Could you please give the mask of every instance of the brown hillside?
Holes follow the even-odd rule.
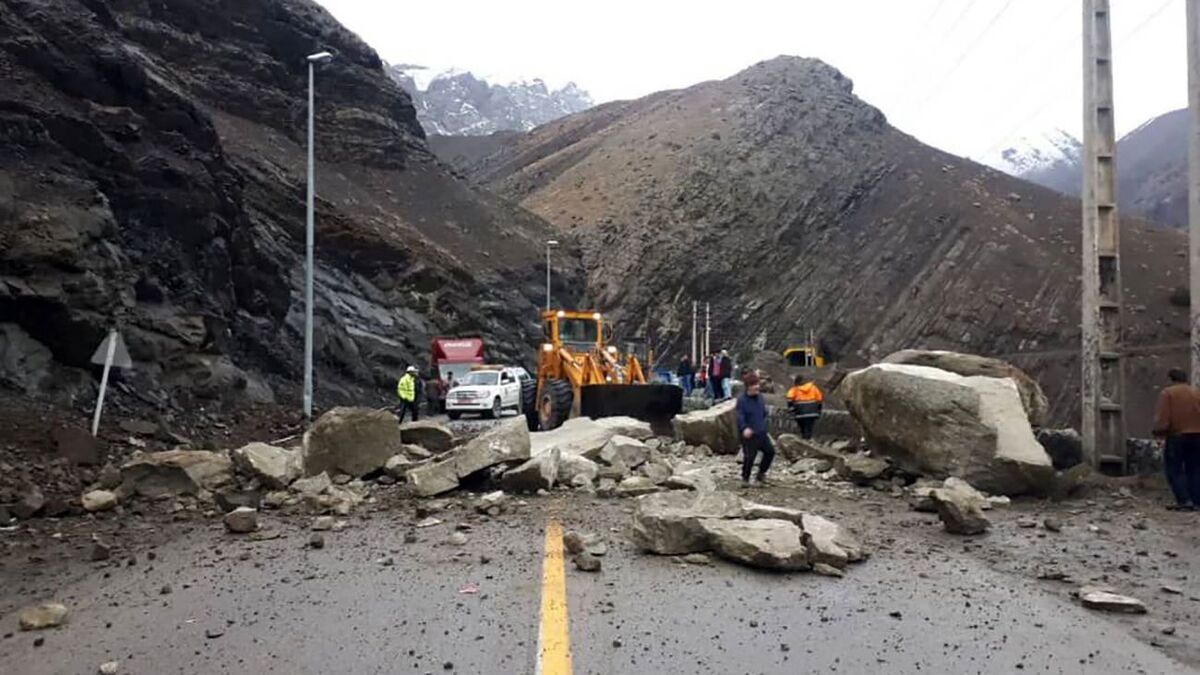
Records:
[[[928,147],[889,126],[882,113],[854,96],[851,82],[830,66],[811,59],[781,57],[754,66],[726,80],[599,107],[542,126],[475,166],[474,177],[580,238],[591,294],[597,306],[622,318],[627,330],[650,332],[677,355],[687,347],[692,299],[713,302],[715,342],[745,355],[761,348],[778,349],[812,330],[843,360],[863,362],[905,347],[940,348],[1003,356],[1029,369],[1047,386],[1056,422],[1076,424],[1079,326],[1079,202]],[[1131,430],[1142,433],[1161,370],[1186,358],[1186,309],[1170,305],[1170,291],[1185,282],[1182,235],[1127,220],[1123,233],[1130,368]]]

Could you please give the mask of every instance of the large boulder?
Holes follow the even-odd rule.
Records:
[[[304,476],[312,476],[324,472],[362,476],[383,468],[389,458],[402,451],[404,444],[397,418],[390,412],[368,408],[336,407],[322,415],[305,435],[302,462]]]
[[[635,509],[632,534],[633,542],[641,549],[664,555],[678,555],[709,550],[709,535],[701,521],[706,519],[741,518],[743,511],[741,499],[732,493],[700,491],[674,491],[648,495],[640,498]]]
[[[1012,380],[1017,387],[1022,405],[1032,426],[1039,427],[1045,424],[1049,409],[1049,403],[1040,386],[1035,380],[1018,368],[998,359],[967,354],[945,351],[913,350],[903,350],[887,356],[882,363],[917,365],[936,368],[966,377],[980,376]]]
[[[560,461],[561,453],[558,449],[554,449],[549,452],[531,458],[522,464],[505,471],[499,480],[499,487],[504,491],[516,493],[531,493],[552,488],[557,478]]]
[[[1052,461],[1034,436],[1016,386],[1011,379],[979,376],[967,377],[931,367],[893,364],[878,364],[848,375],[839,390],[853,414],[862,425],[872,451],[885,455],[906,471],[936,478],[957,476],[990,493],[1011,495],[1044,492],[1052,487],[1054,476]]]
[[[524,417],[509,418],[463,445],[458,447],[431,461],[411,469],[406,477],[418,495],[431,496],[455,489],[462,478],[481,470],[500,464],[519,462],[530,459],[530,435]]]
[[[121,467],[121,482],[129,491],[148,498],[156,498],[186,494],[196,494],[203,490],[213,491],[233,481],[233,463],[226,455],[208,451],[172,450],[137,456]]]
[[[710,549],[721,557],[753,567],[784,571],[806,570],[811,568],[808,551],[803,542],[803,530],[794,523],[784,520],[768,519],[754,520],[720,519],[700,519],[699,526],[707,535]]]
[[[809,569],[810,565],[821,564],[840,571],[849,563],[864,560],[867,553],[855,538],[835,523],[822,517],[793,509],[748,502],[729,492],[670,492],[641,497],[634,512],[633,542],[641,549],[665,555],[678,555],[712,550],[725,558],[749,565],[779,570]]]
[[[675,436],[689,445],[697,446],[702,445],[708,446],[714,453],[730,455],[740,452],[740,442],[738,437],[736,415],[736,401],[731,400],[716,405],[710,408],[677,416],[673,421]]]
[[[934,489],[930,496],[934,503],[939,517],[946,531],[954,534],[969,535],[982,534],[990,528],[990,522],[982,512],[982,505],[975,495],[963,490],[948,488]]]
[[[842,570],[847,563],[863,561],[866,557],[865,549],[858,540],[838,524],[819,515],[806,513],[802,517],[800,524],[806,535],[806,544],[812,564],[823,563]]]
[[[631,418],[609,418],[605,420],[594,420],[584,417],[570,418],[556,429],[531,434],[531,455],[536,456],[557,448],[563,453],[583,456],[596,461],[599,457],[599,453],[609,440],[623,431],[637,431],[612,422],[611,420],[623,420]]]
[[[301,459],[299,452],[258,442],[254,442],[234,450],[231,455],[233,461],[240,471],[259,480],[265,487],[276,489],[284,489],[302,474]]]
[[[586,479],[589,484],[596,481],[599,474],[599,465],[588,458],[570,453],[560,453],[558,467],[557,482],[566,485],[575,484],[577,479],[581,480]]]
[[[400,428],[401,438],[404,443],[421,447],[435,454],[440,454],[449,450],[453,446],[454,434],[449,428],[442,424],[429,420],[420,420],[403,424]]]
[[[596,418],[591,421],[598,426],[614,433],[644,441],[656,437],[650,423],[630,417],[620,416]]]
[[[812,440],[807,440],[795,434],[786,433],[779,436],[775,445],[778,452],[787,462],[795,462],[803,458],[823,458],[835,463],[842,458],[843,452],[830,445]]]
[[[634,469],[648,460],[651,454],[650,448],[642,441],[623,435],[615,435],[600,450],[597,457],[591,457],[611,466],[619,464],[629,469]]]

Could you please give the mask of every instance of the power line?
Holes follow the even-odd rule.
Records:
[[[1043,94],[1040,98],[1044,98],[1042,104],[1019,122],[978,156],[986,157],[1003,145],[1030,122],[1043,113],[1052,105],[1061,100],[1055,97],[1047,97]],[[1178,0],[1165,0],[1162,4],[1132,29],[1119,38],[1115,44],[1114,51],[1141,32]],[[1045,91],[1057,90],[1060,86],[1075,77],[1075,73],[1069,72],[1061,75],[1052,81]]]
[[[924,107],[939,91],[992,29],[996,23],[1007,11],[1015,0],[1008,0],[1001,8],[988,22],[981,33],[972,41],[968,45],[955,62],[934,87],[917,106],[918,115]]]

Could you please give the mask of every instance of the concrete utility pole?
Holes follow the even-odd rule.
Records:
[[[711,354],[711,304],[706,301],[705,314],[704,348],[705,354]]]
[[[1083,452],[1094,467],[1105,465],[1124,470],[1126,458],[1123,410],[1124,392],[1122,349],[1122,291],[1119,260],[1119,225],[1116,200],[1115,138],[1110,0],[1083,0],[1084,147],[1083,168],[1082,258],[1082,366],[1081,395]]]
[[[551,310],[551,248],[556,246],[560,243],[556,240],[548,240],[546,243],[546,311]]]
[[[1191,379],[1193,384],[1200,384],[1200,0],[1187,0],[1187,28],[1188,78],[1190,121],[1189,136],[1189,263],[1191,308],[1190,312],[1191,326]]]
[[[698,344],[697,340],[698,308],[698,302],[693,300],[692,325],[691,359],[693,366],[698,363],[697,354],[697,348]]]
[[[314,206],[315,185],[314,114],[314,75],[315,65],[330,60],[333,56],[328,51],[308,55],[308,105],[306,238],[305,317],[304,389],[303,396],[303,411],[306,419],[311,419],[313,399],[313,298],[314,274],[314,231],[315,227]]]

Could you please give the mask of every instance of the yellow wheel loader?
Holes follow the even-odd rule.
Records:
[[[600,417],[627,416],[655,423],[669,420],[682,410],[682,389],[676,385],[648,383],[642,364],[634,354],[622,355],[615,345],[610,345],[603,317],[599,312],[549,310],[542,313],[545,342],[540,346],[535,386],[529,386],[524,393],[523,408],[531,430],[548,430],[556,428],[572,416]]]

